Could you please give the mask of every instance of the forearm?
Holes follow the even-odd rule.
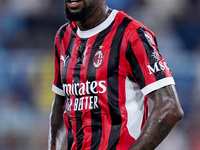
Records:
[[[148,95],[154,102],[154,106],[152,111],[147,121],[144,126],[140,135],[133,145],[131,146],[130,150],[152,150],[156,148],[165,138],[169,133],[174,126],[183,116],[183,112],[179,103],[177,94],[176,93],[174,86],[169,86],[164,88],[163,88]]]
[[[64,100],[59,99],[55,100],[59,97],[55,97],[55,98],[54,102],[53,102],[51,111],[49,121],[49,132],[48,145],[48,149],[51,150],[61,150],[63,146],[64,140],[65,142],[66,135],[64,123],[63,119],[64,105]]]
[[[159,118],[154,118],[154,114],[152,114],[146,123],[143,129],[141,134],[137,140],[135,142],[130,149],[131,150],[154,150],[165,138],[169,133],[177,121],[174,120],[173,123],[166,118],[162,118],[158,119]]]

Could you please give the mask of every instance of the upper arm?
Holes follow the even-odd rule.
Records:
[[[65,96],[60,96],[62,95],[55,94],[54,102],[54,106],[55,105],[59,107],[64,107],[65,105]]]
[[[140,135],[133,145],[132,145],[130,149],[154,149],[161,143],[171,130],[177,122],[178,121],[183,117],[183,112],[180,105],[176,91],[174,85],[170,85],[162,88],[160,88],[148,94],[147,96],[151,98],[154,102],[154,106],[147,121],[144,126]]]
[[[65,97],[57,94],[56,93],[53,101],[51,110],[50,117],[55,117],[53,116],[59,117],[57,116],[62,117],[63,113],[64,113],[65,105]]]
[[[174,85],[169,85],[159,89],[152,92],[147,95],[154,103],[154,107],[153,110],[158,110],[161,116],[162,113],[164,115],[169,114],[170,118],[168,118],[173,120],[174,119],[172,118],[179,120],[180,119],[183,117],[183,111],[181,107],[177,93]],[[172,117],[173,115],[173,118]]]
[[[65,95],[62,85],[61,79],[61,75],[60,66],[61,68],[60,59],[61,54],[60,49],[60,44],[58,32],[59,33],[58,31],[55,37],[54,48],[54,66],[55,64],[54,69],[54,75],[52,89],[55,93],[61,95],[61,96],[65,96]]]
[[[162,56],[155,43],[156,43],[156,39],[153,33],[148,30],[148,29],[139,27],[134,34],[129,37],[129,40],[128,45],[126,50],[127,70],[127,74],[131,76],[133,81],[137,83],[139,86],[143,94],[146,95],[151,92],[166,86],[168,85],[175,84],[174,80],[172,76],[171,71],[166,62]]]

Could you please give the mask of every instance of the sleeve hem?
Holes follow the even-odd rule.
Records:
[[[175,85],[175,81],[174,81],[173,77],[166,77],[168,78],[161,79],[157,81],[146,86],[142,89],[141,90],[144,95],[146,95],[152,92],[153,91],[154,91],[165,86],[170,85]]]
[[[65,95],[64,91],[53,84],[52,87],[52,91],[61,96],[65,96]]]

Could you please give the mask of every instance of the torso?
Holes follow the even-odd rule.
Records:
[[[77,24],[73,22],[64,26],[60,30],[59,39],[60,73],[64,91],[67,97],[67,100],[64,117],[67,130],[67,135],[73,135],[73,140],[72,149],[120,149],[128,149],[139,135],[142,128],[147,118],[148,110],[147,100],[142,93],[139,83],[137,83],[137,79],[134,80],[134,74],[133,67],[129,64],[131,60],[127,59],[128,52],[131,45],[128,38],[130,35],[127,28],[134,21],[122,12],[115,12],[112,19],[104,29],[100,26],[100,33],[97,28],[92,30],[92,33],[78,31]],[[136,28],[131,27],[132,32],[136,32]],[[137,22],[137,23],[136,27],[143,26]],[[148,83],[145,81],[141,81],[145,83]],[[136,40],[140,37],[138,36]]]

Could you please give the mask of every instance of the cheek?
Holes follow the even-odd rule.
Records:
[[[88,7],[88,6],[91,7],[95,7],[99,5],[101,3],[99,2],[104,0],[85,0],[84,0],[84,4]]]

